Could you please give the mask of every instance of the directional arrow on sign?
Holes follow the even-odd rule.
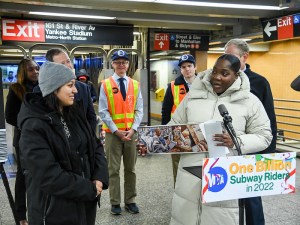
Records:
[[[277,27],[275,26],[270,26],[271,24],[272,23],[268,22],[264,30],[264,31],[268,36],[269,38],[271,35],[271,31],[276,31],[277,29]]]
[[[164,45],[164,42],[162,41],[161,42],[160,40],[159,45],[161,49]]]

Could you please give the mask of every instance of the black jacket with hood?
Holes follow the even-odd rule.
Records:
[[[96,188],[92,180],[100,180],[103,184],[103,189],[108,189],[108,169],[103,147],[88,124],[85,116],[79,106],[72,107],[70,112],[74,117],[71,123],[78,123],[88,139],[88,148],[85,156],[81,156],[77,150],[70,148],[69,142],[61,120],[61,116],[59,112],[51,112],[44,104],[40,93],[30,93],[26,95],[18,117],[18,125],[21,130],[20,147],[22,165],[25,173],[28,201],[28,217],[30,225],[65,225],[69,224],[76,225],[91,225],[86,221],[93,221],[94,216],[85,211],[86,203],[96,204]],[[83,168],[89,168],[90,174],[90,179],[84,177]]]

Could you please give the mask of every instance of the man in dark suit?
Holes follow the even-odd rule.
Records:
[[[272,141],[270,145],[267,149],[261,151],[262,154],[275,152],[276,148],[277,131],[276,118],[275,114],[273,98],[271,90],[270,85],[266,78],[254,72],[250,69],[250,65],[246,63],[249,56],[249,48],[248,44],[244,41],[240,39],[232,39],[226,43],[225,48],[225,53],[232,54],[236,56],[240,59],[241,65],[240,70],[244,72],[248,76],[250,83],[250,91],[259,98],[263,105],[267,113],[270,120],[272,133],[273,137]],[[262,203],[261,201],[261,197],[245,198],[246,222],[247,225],[264,225],[265,223]]]
[[[84,110],[86,114],[86,117],[92,129],[95,131],[97,123],[96,115],[94,109],[91,97],[89,88],[87,85],[76,80],[75,83],[76,89],[77,87],[78,92],[75,96],[75,100],[79,100],[78,101],[82,100],[83,102]],[[46,54],[46,60],[48,61],[57,63],[62,64],[68,67],[73,70],[74,70],[73,65],[67,53],[63,50],[59,48],[52,48],[54,49],[49,49]]]

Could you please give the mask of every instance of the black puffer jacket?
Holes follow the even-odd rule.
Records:
[[[92,99],[90,93],[90,89],[88,85],[76,80],[75,83],[76,88],[78,92],[75,94],[75,98],[76,102],[82,101],[82,109],[84,109],[85,115],[89,123],[93,130],[96,130],[97,123],[97,119],[93,105]],[[41,91],[39,86],[36,86],[33,90],[33,92],[38,93],[42,92]]]
[[[91,225],[86,222],[91,220],[88,217],[95,215],[89,215],[85,208],[86,203],[92,204],[96,204],[96,188],[91,180],[99,180],[103,182],[103,189],[108,189],[108,172],[106,159],[104,154],[103,147],[95,137],[94,133],[88,125],[84,114],[79,106],[72,109],[70,113],[75,116],[71,123],[78,123],[86,135],[88,142],[87,157],[81,157],[75,149],[70,149],[69,141],[61,121],[61,115],[57,112],[50,112],[48,108],[43,104],[41,93],[30,93],[25,96],[25,99],[18,117],[18,125],[21,130],[20,147],[22,165],[25,173],[28,199],[28,217],[30,225],[42,225],[44,220],[46,225]],[[83,168],[89,168],[90,174],[90,180],[83,176]]]

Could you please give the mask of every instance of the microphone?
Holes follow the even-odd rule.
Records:
[[[232,125],[232,119],[227,110],[227,109],[224,104],[220,104],[218,107],[219,112],[222,117],[223,117],[224,122],[225,126],[226,124],[230,130],[235,137],[236,137],[236,135],[234,129]]]

